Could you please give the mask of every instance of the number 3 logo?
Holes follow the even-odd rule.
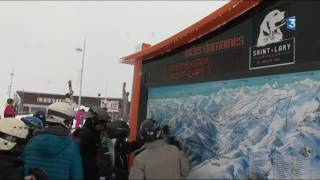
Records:
[[[290,17],[287,18],[286,26],[287,24],[287,29],[291,30],[295,30],[296,28],[296,17],[294,16]]]

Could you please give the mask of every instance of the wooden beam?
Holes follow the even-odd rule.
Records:
[[[132,142],[136,141],[137,137],[138,129],[139,106],[140,105],[141,85],[141,78],[142,64],[142,60],[138,60],[140,61],[136,61],[134,65],[134,71],[132,89],[131,99],[130,112],[130,117],[129,122],[130,132],[129,141]],[[151,46],[150,44],[144,43],[142,45],[142,51],[143,51]],[[130,168],[133,162],[134,156],[134,155],[131,155],[129,158],[129,166]]]

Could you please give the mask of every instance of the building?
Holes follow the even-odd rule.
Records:
[[[17,106],[18,114],[29,114],[34,112],[38,110],[45,110],[47,106],[55,102],[61,102],[65,100],[65,95],[59,94],[54,94],[34,92],[21,91],[17,91],[16,94],[16,98],[18,102],[18,108]],[[116,120],[121,119],[122,102],[122,98],[112,98],[92,97],[82,96],[81,99],[82,105],[86,107],[95,106],[99,106],[103,108],[107,107],[111,115],[113,120]],[[73,100],[75,101],[75,105],[76,105],[78,100],[78,96],[73,96]]]
[[[130,117],[130,141],[135,141],[138,137],[138,128],[141,121],[147,118],[154,118],[162,124],[168,124],[174,134],[182,143],[193,168],[189,179],[311,179],[320,177],[318,169],[320,162],[319,158],[320,150],[319,146],[320,138],[319,122],[320,104],[320,43],[319,38],[320,26],[315,20],[320,17],[320,1],[242,0],[231,0],[221,8],[182,31],[155,45],[143,44],[141,51],[121,58],[123,63],[134,65],[134,71]]]

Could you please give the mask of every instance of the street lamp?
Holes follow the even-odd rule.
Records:
[[[12,69],[12,72],[10,74],[11,78],[10,76],[10,82],[8,92],[9,98],[11,98],[11,92],[13,79],[14,74]]]
[[[80,89],[78,103],[78,108],[80,111],[81,101],[82,87],[83,73],[84,63],[85,53],[85,49],[86,41],[84,38],[84,42],[83,49],[79,48],[76,48],[76,51],[81,52],[82,52],[83,55],[82,60],[81,72],[80,83]]]

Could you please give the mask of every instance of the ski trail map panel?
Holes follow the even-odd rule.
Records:
[[[309,167],[320,167],[320,71],[312,71],[299,73],[222,81],[156,88],[149,89],[147,117],[156,119],[163,125],[168,124],[172,129],[172,133],[183,145],[184,149],[192,163],[193,169],[190,177],[231,178],[242,178],[253,177],[294,179],[299,178],[313,178],[320,177],[320,172]]]

